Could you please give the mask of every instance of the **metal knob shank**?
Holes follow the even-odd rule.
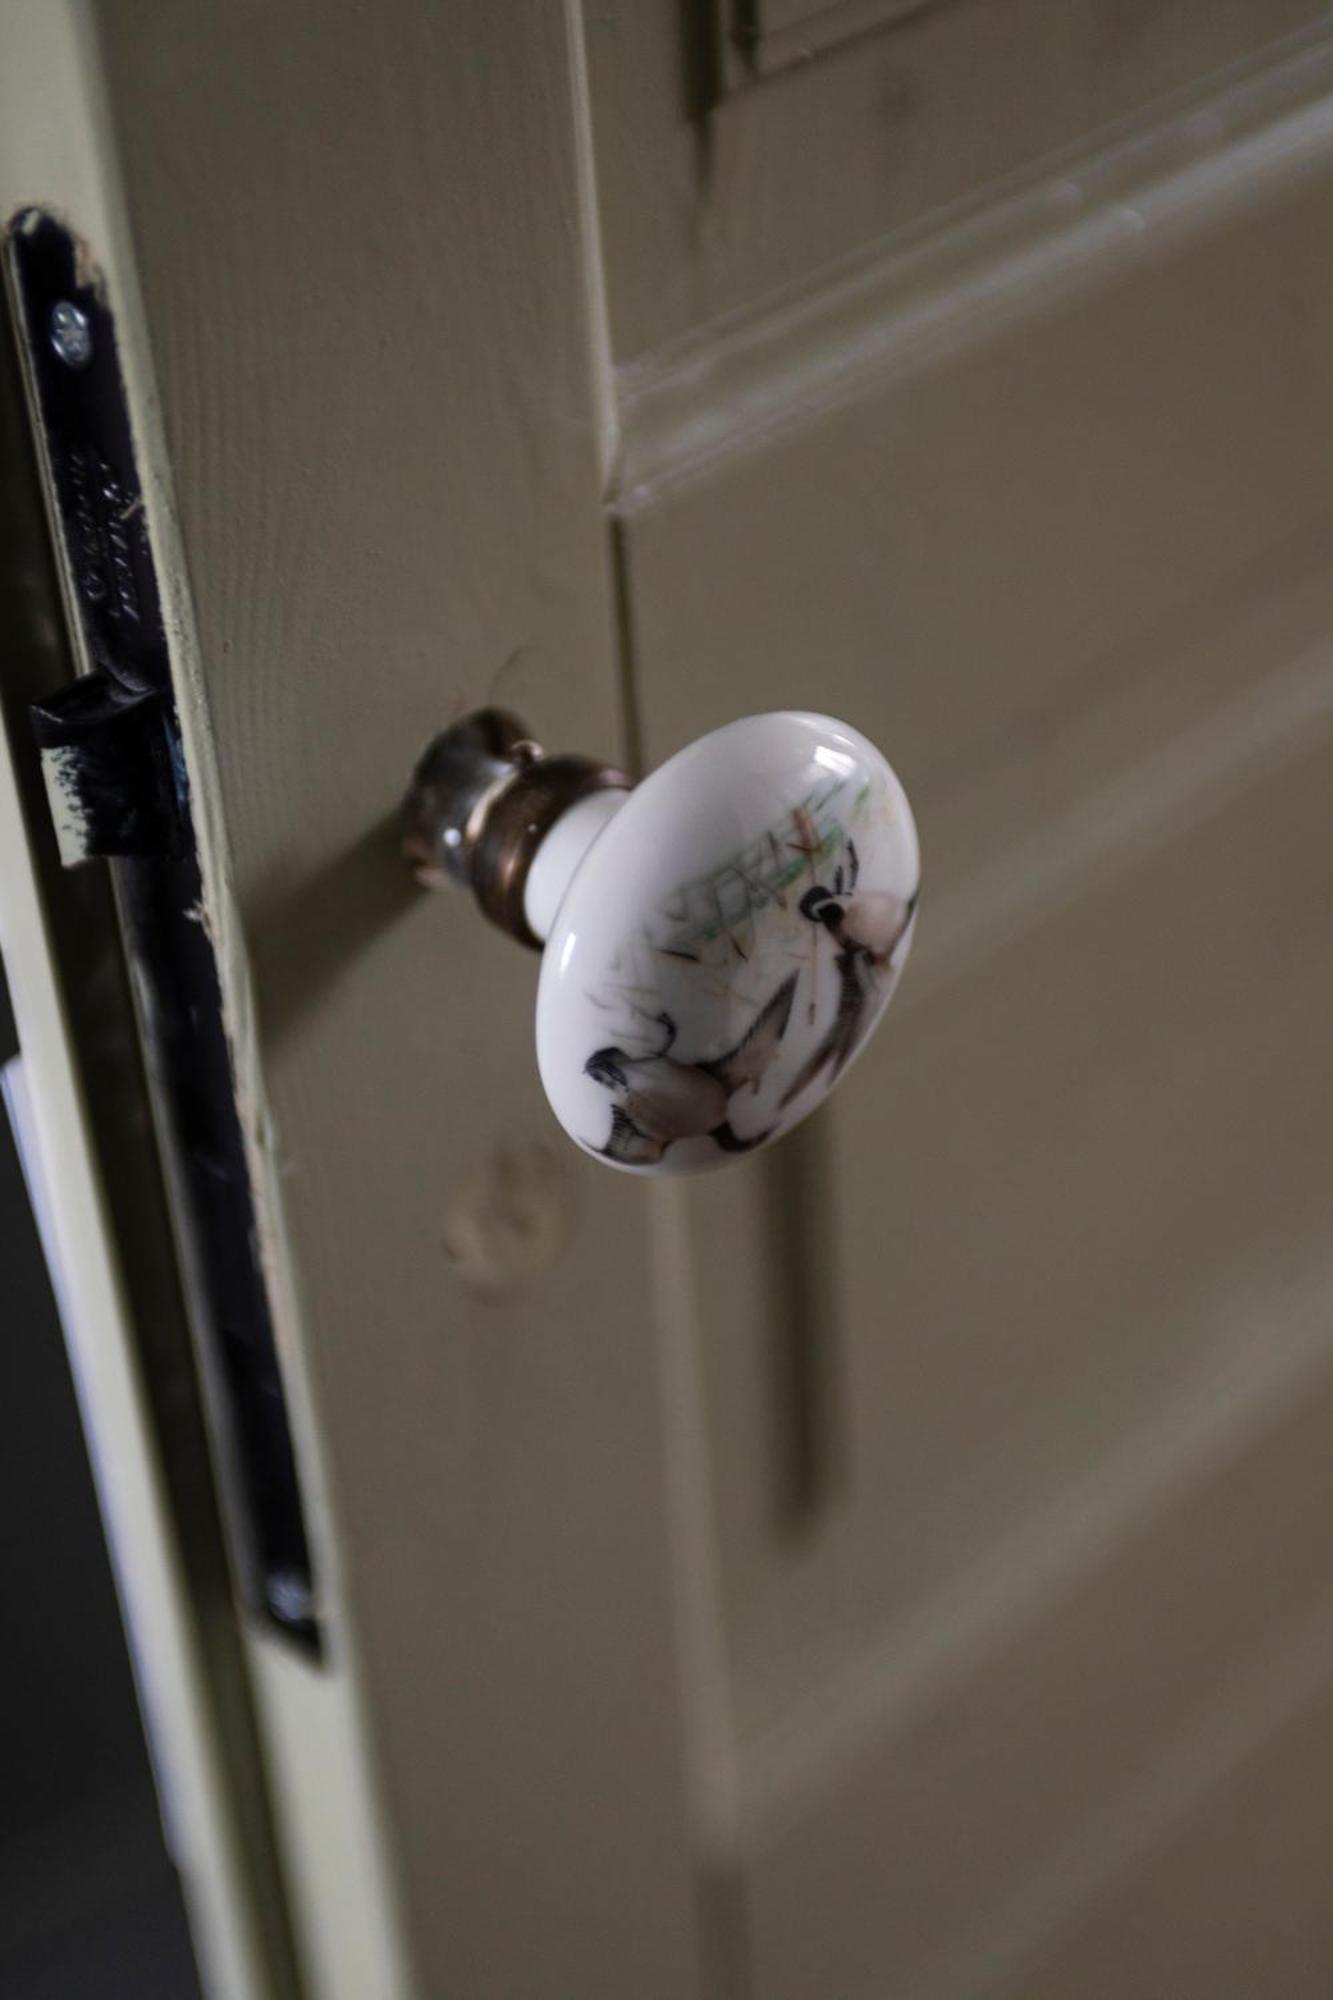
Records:
[[[436,737],[418,762],[404,805],[404,851],[423,887],[461,886],[470,890],[487,918],[520,942],[540,950],[542,941],[531,929],[524,910],[524,893],[534,856],[557,819],[581,799],[601,790],[628,791],[634,782],[621,771],[582,755],[546,756],[514,715],[493,707],[466,716]]]

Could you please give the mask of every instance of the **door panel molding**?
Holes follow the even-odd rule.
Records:
[[[947,0],[718,0],[729,15],[729,42],[734,55],[727,72],[736,84],[746,76],[761,78],[804,63],[934,5],[947,4]]]
[[[922,6],[805,60],[756,79],[729,35],[729,0],[717,0],[705,18],[698,0],[643,0],[631,10],[584,9],[607,267],[608,315],[614,353],[624,363],[733,313],[757,310],[786,286],[814,283],[831,261],[866,254],[896,232],[926,227],[1051,160],[1106,142],[1130,120],[1159,117],[1174,93],[1217,92],[1327,32],[1327,13],[1317,0],[955,0]],[[853,19],[833,11],[825,25]]]
[[[752,1797],[753,1888],[764,2000],[805,2000],[820,1974],[801,1939],[818,1939],[825,1988],[858,2000],[880,1989],[855,1974],[858,1961],[895,1965],[896,1991],[966,2000],[983,1965],[996,1977],[1010,1960],[1071,1924],[1093,1897],[1225,1788],[1291,1717],[1333,1687],[1333,1625],[1319,1598],[1333,1548],[1326,1441],[1333,1403],[1326,1264],[1233,1312],[1235,1348],[1213,1384],[1145,1445],[1142,1484],[1126,1450],[1118,1515],[1078,1523],[1043,1581],[1032,1551],[999,1553],[990,1579],[992,1621],[952,1627],[953,1645],[928,1644],[872,1732],[842,1743],[813,1784],[788,1789],[795,1768],[787,1745],[777,1792],[760,1756],[761,1791]],[[808,1779],[831,1749],[828,1738],[801,1743]],[[969,1797],[967,1820],[937,1820],[938,1803]],[[854,1939],[845,1963],[829,1962],[830,1939]],[[1245,1379],[1252,1366],[1269,1379],[1263,1396]],[[1262,1356],[1271,1341],[1283,1351],[1276,1366]],[[1159,1674],[1162,1649],[1170,1648],[1172,1675]]]
[[[752,309],[711,324],[620,366],[614,376],[621,447],[611,502],[621,514],[635,514],[740,453],[757,450],[847,404],[924,370],[948,366],[962,350],[992,341],[1003,328],[1045,315],[1069,296],[1112,281],[1117,270],[1157,256],[1327,168],[1333,147],[1333,29],[1322,29],[1276,60],[1258,61],[1224,89],[1197,86],[1106,143],[1070,152],[1006,188],[993,188],[946,223],[937,218]]]

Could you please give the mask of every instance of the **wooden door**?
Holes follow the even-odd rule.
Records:
[[[203,840],[254,1188],[312,1529],[327,1660],[283,1664],[283,1701],[261,1702],[304,1976],[313,1991],[607,2000],[1324,1995],[1333,1965],[1333,1673],[1329,1298],[1333,497],[1325,438],[1333,411],[1333,49],[1314,0],[984,0],[602,6],[184,4],[77,15],[76,71],[109,214],[94,252],[118,289]],[[621,1180],[563,1146],[540,1099],[530,1043],[535,967],[459,901],[418,897],[397,860],[391,814],[415,755],[442,720],[500,698],[550,744],[655,762],[711,725],[756,708],[812,705],[847,716],[893,756],[917,807],[926,876],[915,954],[881,1043],[829,1110],[773,1154],[689,1187]],[[326,1794],[291,1758],[286,1721],[323,1703]],[[74,206],[66,157],[45,147],[42,185],[7,167],[6,198]],[[378,1860],[373,1895],[346,1861],[361,1841]]]

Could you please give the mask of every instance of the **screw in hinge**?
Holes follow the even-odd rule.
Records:
[[[92,337],[89,322],[83,311],[71,302],[61,300],[52,309],[50,320],[50,335],[53,348],[58,357],[70,368],[83,368],[92,358]]]

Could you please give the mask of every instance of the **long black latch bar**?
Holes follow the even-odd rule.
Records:
[[[23,356],[53,499],[58,548],[88,670],[33,705],[32,716],[62,859],[70,867],[103,856],[112,866],[170,1153],[200,1298],[201,1335],[212,1347],[217,1429],[226,1461],[224,1491],[243,1590],[257,1610],[311,1649],[319,1646],[314,1584],[287,1407],[257,1240],[253,1199],[224,1026],[217,963],[202,915],[201,878],[167,644],[111,311],[75,237],[50,214],[29,209],[11,225],[8,250]]]

